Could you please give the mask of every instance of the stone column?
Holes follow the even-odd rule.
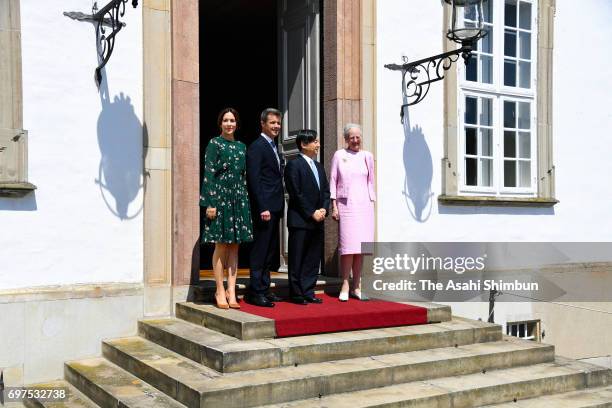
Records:
[[[23,125],[22,111],[23,109],[22,86],[21,51],[20,0],[2,0],[0,3],[0,51],[0,95],[0,129],[22,129]]]
[[[199,244],[200,222],[199,193],[200,187],[199,128],[199,17],[197,0],[172,0],[172,132],[173,150],[172,159],[173,207],[172,230],[172,266],[173,276],[172,281],[177,301],[186,298],[190,283],[198,279],[199,267]]]
[[[144,200],[144,276],[145,290],[144,311],[146,316],[167,315],[172,313],[172,232],[172,190],[171,87],[171,20],[170,0],[145,0],[143,6],[143,46],[144,62],[143,66],[144,120],[145,177]]]
[[[322,159],[329,174],[331,158],[336,150],[344,146],[342,131],[344,124],[348,122],[360,123],[362,118],[361,105],[362,100],[361,93],[362,74],[361,65],[362,46],[361,27],[361,0],[331,0],[323,2],[323,59],[322,63],[323,73],[323,128],[324,142]],[[337,250],[338,234],[337,225],[334,220],[327,220],[325,228],[325,274],[329,276],[338,275],[338,263]]]

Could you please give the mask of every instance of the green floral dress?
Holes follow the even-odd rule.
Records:
[[[239,243],[253,241],[253,232],[246,180],[246,146],[241,142],[227,140],[220,136],[212,139],[206,149],[204,179],[200,197],[200,205],[205,208],[214,207],[217,211],[217,217],[213,220],[206,218],[201,242],[230,243]]]

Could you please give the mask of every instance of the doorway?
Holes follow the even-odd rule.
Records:
[[[227,107],[234,107],[240,113],[240,126],[236,138],[248,145],[260,135],[260,112],[269,107],[277,107],[284,113],[282,133],[278,141],[279,150],[289,159],[297,154],[294,143],[296,130],[307,128],[320,131],[320,57],[319,0],[210,0],[200,3],[199,11],[200,27],[200,158],[202,163],[208,142],[219,134],[216,123],[218,112]],[[211,269],[211,261],[214,245],[208,244],[201,247],[200,269]],[[248,268],[250,244],[240,245],[239,258],[239,269]],[[281,265],[286,265],[287,230],[283,222],[281,240]],[[201,208],[200,220],[205,221],[205,211]]]

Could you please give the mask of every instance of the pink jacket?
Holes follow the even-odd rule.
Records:
[[[347,198],[352,184],[354,181],[343,174],[343,165],[342,167],[343,158],[350,154],[344,148],[335,152],[331,162],[330,185],[331,199],[343,198]],[[371,202],[376,200],[374,186],[374,161],[373,156],[370,152],[362,151],[365,156],[365,160],[368,171],[368,189]]]

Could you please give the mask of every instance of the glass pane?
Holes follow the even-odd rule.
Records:
[[[464,8],[464,19],[469,20],[473,20],[473,21],[477,20],[477,7],[476,5],[472,5]]]
[[[478,78],[477,77],[477,58],[473,56],[468,60],[468,62],[466,66],[466,80],[468,81],[472,81],[477,82]]]
[[[505,30],[504,35],[504,56],[516,57],[517,53],[516,54],[517,40],[517,32],[513,30]]]
[[[492,164],[493,160],[491,159],[481,159],[481,182],[483,186],[492,186],[492,171],[493,173]]]
[[[516,132],[512,131],[505,131],[504,134],[504,157],[513,158],[517,157],[516,156]]]
[[[477,133],[475,128],[467,128],[465,129],[466,133],[466,142],[465,140],[466,147],[465,151],[466,155],[477,155]]]
[[[522,2],[520,3],[519,20],[519,24],[520,28],[527,29],[531,29],[531,3]]]
[[[483,6],[483,18],[485,22],[491,23],[492,21],[492,14],[493,16],[492,5],[494,0],[485,0]]]
[[[465,123],[472,124],[477,124],[477,98],[471,97],[466,97]]]
[[[525,326],[524,324],[520,324],[519,327],[519,337],[521,338],[525,337]]]
[[[492,99],[488,98],[480,98],[481,102],[480,125],[487,126],[492,126]]]
[[[509,128],[516,128],[516,103],[513,101],[504,101],[504,127]]]
[[[481,71],[482,76],[481,81],[483,83],[489,83],[489,84],[493,83],[493,62],[492,57],[484,55],[480,55]]]
[[[465,180],[466,185],[475,186],[477,185],[477,159],[473,158],[466,158],[466,182]]]
[[[529,161],[520,161],[519,164],[519,169],[520,181],[519,186],[522,187],[531,187],[530,178],[531,180],[531,162]]]
[[[519,83],[520,87],[524,88],[528,88],[527,89],[531,87],[531,63],[529,62],[525,62],[521,61],[520,63],[519,61]]]
[[[507,187],[516,187],[516,162],[514,161],[510,161],[506,160],[505,162],[504,160],[504,186]]]
[[[522,158],[530,159],[531,157],[531,134],[528,132],[519,132],[519,157]]]
[[[493,28],[490,26],[485,26],[485,30],[487,33],[487,35],[481,39],[478,43],[479,43],[479,51],[486,53],[492,54],[493,52]]]
[[[505,60],[504,65],[504,85],[507,86],[516,86],[516,62],[511,60]]]
[[[516,1],[514,0],[504,0],[506,1],[504,14],[505,16],[505,25],[508,26],[512,27],[516,27],[517,23],[517,8]]]
[[[520,58],[527,59],[531,59],[531,34],[526,32],[520,32],[519,34],[520,54]]]
[[[530,129],[530,103],[528,102],[519,102],[518,127],[522,129]]]
[[[511,330],[512,336],[516,337],[518,333],[518,328],[516,324],[514,324],[511,326]]]
[[[493,155],[492,138],[492,129],[480,129],[481,139],[481,150],[480,155],[483,156],[491,156]]]

